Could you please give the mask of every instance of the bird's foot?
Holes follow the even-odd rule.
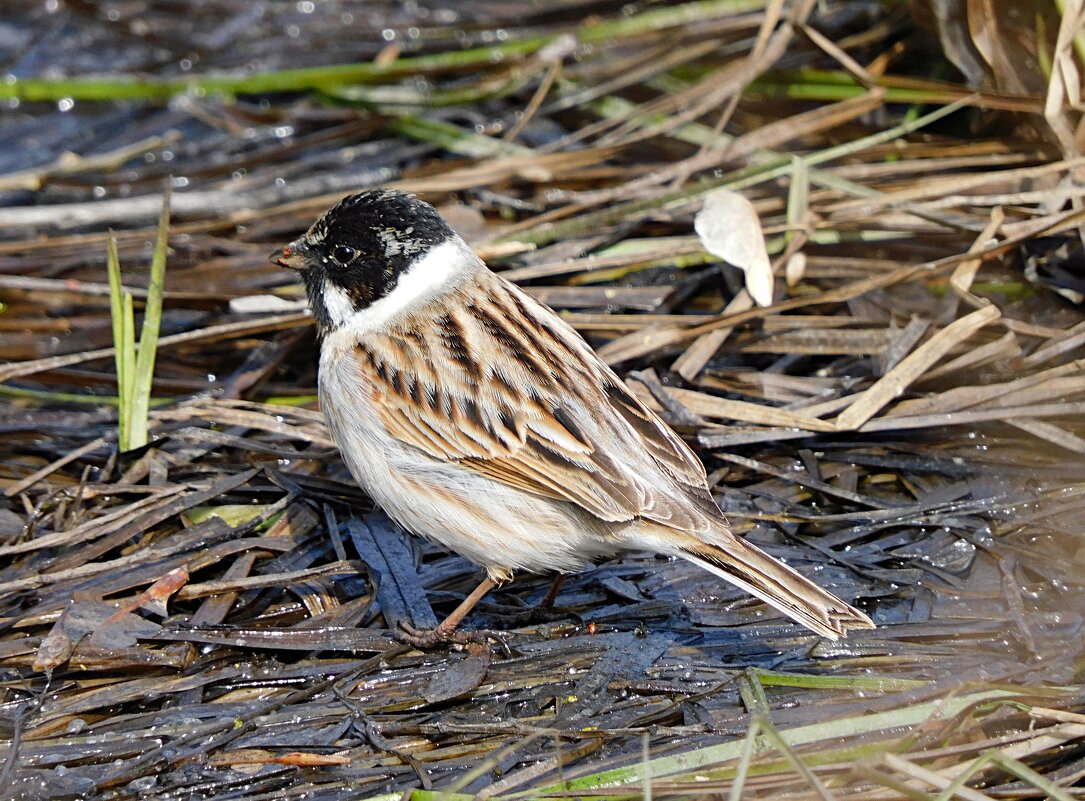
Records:
[[[472,646],[484,646],[488,648],[494,642],[504,645],[502,638],[492,631],[484,630],[465,631],[458,629],[443,628],[439,626],[428,629],[419,629],[406,622],[401,621],[395,635],[396,639],[418,648],[427,649],[442,645]]]

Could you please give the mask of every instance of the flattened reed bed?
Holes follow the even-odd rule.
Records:
[[[944,18],[933,35],[895,6],[707,0],[676,5],[470,3],[443,10],[395,4],[260,4],[215,0],[195,15],[181,5],[133,3],[118,26],[93,8],[0,13],[10,31],[35,35],[36,48],[7,50],[0,98],[17,102],[0,121],[9,148],[0,153],[0,780],[4,796],[27,798],[514,798],[559,797],[1080,798],[1083,781],[1081,508],[1085,505],[1085,324],[1080,308],[1082,197],[1072,94],[1031,68],[1008,30],[998,42],[1011,57],[979,70],[959,50],[966,17]],[[470,563],[397,532],[349,480],[315,406],[314,332],[295,283],[265,258],[344,193],[383,183],[432,200],[493,266],[560,311],[698,451],[734,528],[872,614],[880,627],[829,644],[688,566],[637,554],[567,579],[552,615],[532,616],[549,578],[525,576],[487,597],[470,624],[508,632],[491,653],[412,650],[391,636],[400,620],[424,627],[450,609],[478,577]],[[146,447],[121,454],[105,243],[114,228],[124,284],[140,317],[164,181],[172,184],[170,248]],[[773,305],[759,308],[744,290],[741,273],[707,253],[692,224],[707,192],[738,188],[759,212],[776,275]],[[1075,74],[1073,17],[1042,8],[1053,76]]]

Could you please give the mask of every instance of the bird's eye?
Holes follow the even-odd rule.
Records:
[[[358,255],[356,249],[343,245],[335,246],[331,255],[338,264],[345,266],[354,260]]]

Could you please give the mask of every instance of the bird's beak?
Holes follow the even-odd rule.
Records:
[[[270,254],[270,262],[282,267],[297,270],[305,270],[308,266],[305,256],[308,248],[301,240],[297,240]]]

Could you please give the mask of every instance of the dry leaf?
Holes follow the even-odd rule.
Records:
[[[140,607],[146,611],[165,617],[168,613],[166,604],[169,597],[175,593],[189,581],[189,574],[188,569],[182,566],[167,573],[137,598]]]
[[[789,287],[793,286],[799,283],[805,274],[807,261],[804,253],[800,252],[796,252],[789,257],[786,263],[785,270],[786,282]]]
[[[759,218],[752,204],[742,194],[729,190],[719,190],[708,194],[702,209],[695,218],[694,228],[706,250],[713,255],[745,271],[745,287],[757,304],[764,307],[771,305],[773,294],[773,275]]]
[[[101,599],[77,594],[40,645],[33,664],[34,669],[42,671],[52,670],[67,662],[78,644],[89,635],[91,643],[97,647],[106,649],[127,647],[135,644],[140,637],[153,637],[161,628],[157,625]]]

